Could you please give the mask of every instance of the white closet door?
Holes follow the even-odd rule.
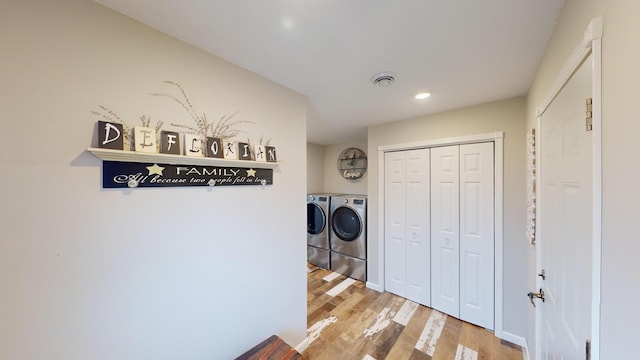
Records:
[[[459,169],[458,146],[431,148],[431,246],[432,262],[431,277],[432,307],[443,312],[458,318],[460,309],[459,294],[459,198]]]
[[[407,245],[406,250],[407,298],[424,305],[430,306],[430,222],[429,149],[406,151],[406,233]]]
[[[402,152],[385,153],[385,286],[385,290],[406,298],[406,181],[405,171],[406,163],[406,154]]]
[[[430,263],[429,166],[429,149],[422,149],[389,153],[385,154],[385,274],[386,290],[424,305],[430,305]]]
[[[479,143],[475,144],[461,145],[459,150],[460,162],[460,309],[460,319],[490,329],[494,329],[494,177],[494,166],[493,143]]]

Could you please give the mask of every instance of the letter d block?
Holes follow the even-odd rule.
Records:
[[[123,150],[124,142],[124,137],[123,124],[119,123],[108,122],[102,121],[98,121],[98,146],[101,148],[114,149],[119,150]]]

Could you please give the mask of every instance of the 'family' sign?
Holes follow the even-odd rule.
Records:
[[[273,169],[259,169],[235,167],[217,167],[211,166],[177,165],[108,161],[103,161],[103,188],[152,187],[204,186],[260,185],[273,185]]]

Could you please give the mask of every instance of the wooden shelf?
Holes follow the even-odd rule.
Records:
[[[111,161],[164,164],[177,165],[195,165],[208,166],[231,167],[254,168],[274,168],[278,166],[278,162],[264,162],[241,160],[236,160],[202,157],[193,157],[181,155],[164,154],[156,153],[144,153],[132,151],[117,150],[100,148],[88,148],[87,150],[102,160]]]

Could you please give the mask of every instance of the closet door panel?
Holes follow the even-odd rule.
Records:
[[[432,307],[455,317],[459,317],[459,289],[460,271],[459,222],[459,146],[454,146],[431,148],[431,252],[432,256],[431,289],[431,297]]]
[[[424,305],[430,306],[430,231],[429,162],[429,149],[406,151],[407,159],[406,184],[406,202],[407,246],[406,250],[407,268],[406,278],[407,282],[407,298]]]
[[[460,284],[460,319],[464,320],[489,329],[493,329],[494,309],[494,156],[493,143],[460,145],[460,269],[461,273]]]
[[[403,152],[392,152],[390,153],[385,153],[385,286],[386,290],[403,297],[406,297],[406,179],[406,154]]]

